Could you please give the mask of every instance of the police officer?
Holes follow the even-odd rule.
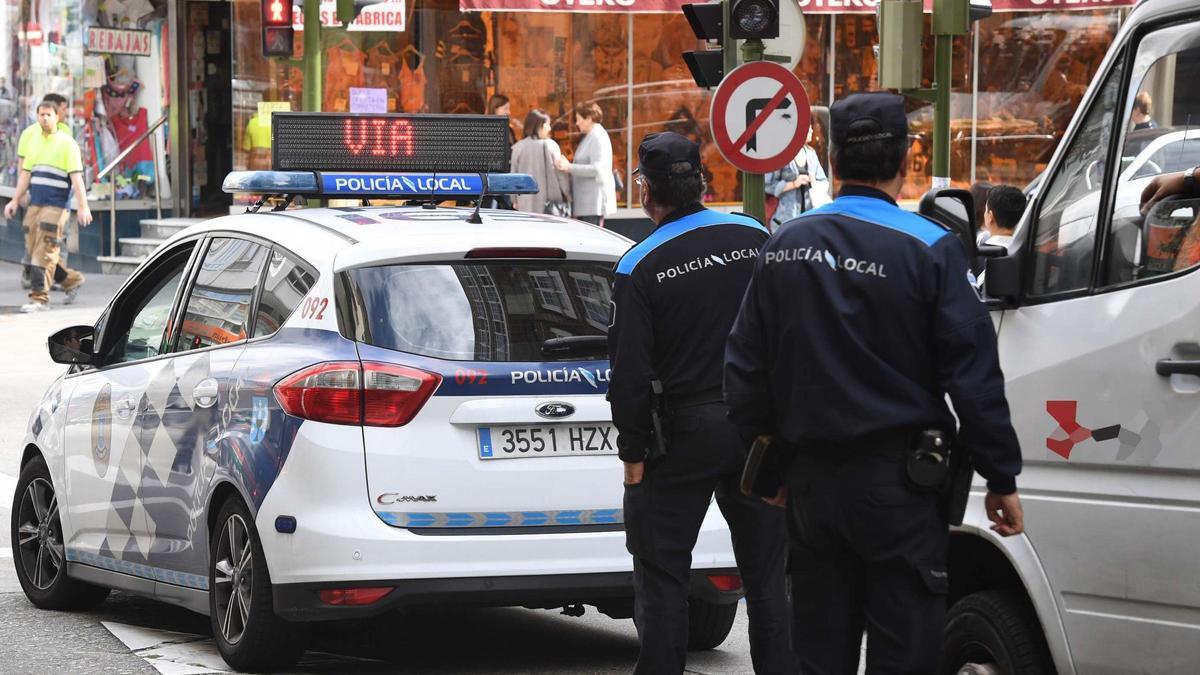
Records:
[[[831,110],[832,171],[844,186],[836,200],[785,224],[764,247],[727,346],[725,384],[731,417],[745,436],[769,435],[793,449],[794,457],[774,503],[787,499],[794,647],[804,674],[855,674],[864,626],[867,631],[868,673],[934,673],[939,664],[947,587],[946,554],[949,528],[939,512],[937,493],[914,486],[913,449],[928,432],[952,437],[956,423],[944,400],[948,392],[962,428],[959,440],[971,449],[976,469],[987,479],[986,509],[995,531],[1006,536],[1022,532],[1022,514],[1015,481],[1022,459],[1011,423],[992,321],[968,280],[968,262],[961,243],[943,227],[898,207],[895,200],[906,178],[908,133],[903,97],[883,92],[853,95],[834,104]]]
[[[753,263],[768,235],[762,225],[749,217],[708,211],[700,203],[705,188],[698,145],[677,133],[667,132],[648,135],[639,146],[637,177],[644,209],[658,227],[643,241],[629,250],[617,264],[609,338],[611,366],[609,397],[625,472],[624,510],[628,549],[634,557],[635,619],[641,645],[636,672],[658,675],[683,672],[688,644],[690,555],[713,494],[732,531],[735,554],[747,594],[752,659],[757,673],[794,673],[794,661],[789,649],[783,560],[785,523],[782,511],[742,495],[736,486],[744,453],[722,399],[721,376],[725,341],[738,310]],[[653,380],[662,382],[661,436],[655,436]],[[667,453],[658,457],[660,441]]]

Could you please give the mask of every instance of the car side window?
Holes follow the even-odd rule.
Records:
[[[1195,92],[1195,84],[1200,77],[1200,34],[1192,23],[1163,29],[1144,36],[1139,44],[1123,106],[1125,126],[1121,147],[1122,174],[1118,178],[1106,251],[1103,284],[1107,286],[1126,284],[1200,266],[1200,198],[1173,198],[1162,201],[1143,214],[1140,195],[1156,176],[1200,165],[1200,101]]]
[[[314,275],[303,265],[291,256],[279,251],[272,251],[257,309],[257,314],[252,337],[259,337],[273,334],[300,304],[316,280]]]
[[[1107,165],[1107,156],[1119,98],[1123,60],[1118,60],[1096,97],[1066,151],[1056,173],[1044,188],[1040,210],[1034,223],[1032,265],[1033,274],[1029,291],[1030,296],[1049,296],[1088,288],[1090,284],[1097,217],[1099,212]]]
[[[177,350],[182,351],[235,343],[246,339],[249,331],[250,308],[256,286],[269,249],[259,244],[247,240],[231,238],[214,238],[205,254],[187,298]]]
[[[171,332],[170,322],[176,294],[195,243],[193,242],[167,255],[131,284],[123,296],[119,298],[105,320],[106,326],[100,331],[108,345],[103,361],[107,364],[123,363],[158,356],[166,351],[166,343]]]

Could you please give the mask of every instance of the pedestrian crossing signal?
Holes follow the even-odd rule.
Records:
[[[291,0],[261,0],[262,38],[263,56],[292,56],[294,35],[293,22],[293,8]]]

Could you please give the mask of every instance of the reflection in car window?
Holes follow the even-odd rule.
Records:
[[[350,275],[363,302],[362,315],[368,318],[366,341],[376,346],[443,359],[490,361],[547,361],[541,351],[542,343],[550,338],[607,334],[612,264],[580,261],[554,262],[503,262],[485,263],[391,265],[350,270]]]
[[[1108,151],[1120,89],[1121,61],[1117,62],[1090,108],[1059,165],[1058,170],[1044,190],[1045,197],[1035,224],[1033,262],[1033,276],[1030,294],[1036,296],[1049,295],[1087,288],[1090,282],[1095,238],[1095,229],[1106,168]]]
[[[251,299],[269,249],[255,243],[241,239],[219,238],[213,240],[205,255],[188,298],[182,325],[179,346],[180,351],[232,343],[246,339]]]
[[[315,277],[291,257],[278,251],[273,251],[258,305],[253,337],[258,337],[273,334],[299,305],[315,281]]]
[[[1195,82],[1200,73],[1200,37],[1191,26],[1175,26],[1147,36],[1140,41],[1124,110],[1130,128],[1122,144],[1122,159],[1132,157],[1129,167],[1121,176],[1116,187],[1103,279],[1105,285],[1122,284],[1190,268],[1200,263],[1200,199],[1170,199],[1159,203],[1144,215],[1141,210],[1141,194],[1155,176],[1200,165],[1200,101],[1195,94]]]
[[[163,346],[170,331],[169,326],[174,299],[188,259],[189,252],[171,256],[174,262],[168,262],[169,270],[151,272],[154,274],[163,274],[162,278],[143,293],[136,285],[131,287],[144,298],[130,313],[132,319],[127,329],[119,331],[119,337],[113,342],[105,361],[109,363],[120,363],[154,357],[163,352]],[[114,323],[114,329],[120,325]]]

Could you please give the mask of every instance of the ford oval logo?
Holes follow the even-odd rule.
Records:
[[[552,419],[558,419],[567,417],[575,413],[575,407],[571,404],[563,402],[547,402],[539,405],[535,408],[536,414],[543,418]]]

